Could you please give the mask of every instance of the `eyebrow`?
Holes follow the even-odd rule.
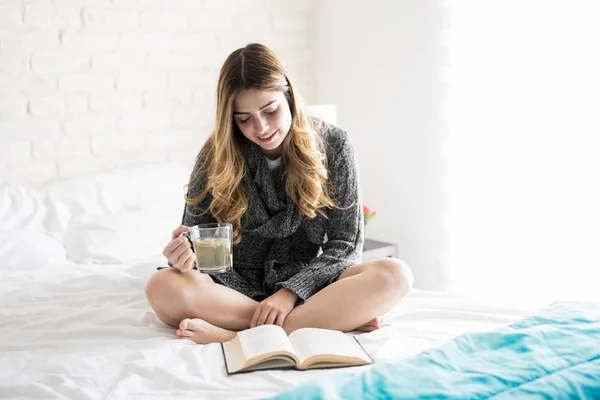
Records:
[[[273,100],[271,101],[260,108],[260,110],[261,110],[267,107],[273,103],[277,101],[278,100]],[[238,112],[234,111],[233,115],[246,114],[251,114],[248,112]]]

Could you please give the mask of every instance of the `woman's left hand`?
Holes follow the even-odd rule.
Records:
[[[254,313],[250,326],[251,328],[262,325],[269,324],[274,324],[282,326],[285,319],[295,306],[297,298],[296,294],[285,288],[283,288],[261,302],[260,302]]]

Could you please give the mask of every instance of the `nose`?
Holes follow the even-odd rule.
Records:
[[[267,131],[268,127],[267,121],[265,119],[261,118],[254,118],[255,123],[254,124],[254,128],[256,132],[257,135],[262,135]]]

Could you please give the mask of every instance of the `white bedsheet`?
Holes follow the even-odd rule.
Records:
[[[129,265],[52,265],[44,268],[0,269],[0,293],[2,306],[0,313],[0,399],[112,399],[145,398],[245,399],[266,397],[274,395],[319,375],[337,371],[264,371],[228,376],[225,371],[220,345],[197,345],[189,341],[175,339],[174,330],[160,322],[147,304],[144,294],[145,281],[163,261],[157,260]],[[521,311],[481,305],[452,295],[413,290],[397,308],[382,318],[383,329],[359,336],[360,342],[375,361],[413,355],[423,350],[437,346],[463,332],[491,330],[523,316]],[[359,370],[365,366],[346,370]]]
[[[61,182],[39,190],[0,187],[0,399],[129,399],[133,398],[196,399],[251,399],[271,396],[318,376],[337,371],[264,371],[227,376],[220,345],[199,345],[175,338],[174,330],[160,322],[147,303],[144,293],[145,283],[156,267],[166,262],[159,254],[181,217],[183,185],[189,177],[189,169],[176,165],[150,165]],[[360,342],[376,362],[397,357],[406,357],[439,345],[464,332],[495,329],[522,316],[522,311],[482,305],[453,295],[413,290],[396,308],[382,318],[383,329],[359,336]],[[369,366],[343,369],[347,371],[358,371]]]

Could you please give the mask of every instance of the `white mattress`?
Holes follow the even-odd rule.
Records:
[[[270,397],[322,374],[336,374],[337,370],[312,371],[274,370],[227,376],[220,345],[197,345],[189,341],[176,339],[173,329],[160,322],[149,306],[144,295],[145,283],[157,266],[165,263],[159,254],[181,212],[179,192],[174,207],[167,198],[155,204],[140,204],[116,189],[120,197],[97,186],[107,179],[113,184],[118,181],[109,176],[99,180],[72,182],[48,188],[42,192],[8,189],[0,190],[0,385],[0,399],[119,399],[142,398],[247,399]],[[359,335],[359,340],[375,362],[409,356],[441,344],[464,332],[491,330],[520,318],[524,311],[483,305],[454,295],[414,290],[392,311],[382,317],[382,330]],[[148,171],[135,171],[133,175],[151,176],[154,184],[158,178]],[[184,181],[189,171],[172,170]],[[131,172],[126,181],[141,185],[140,179],[132,180]],[[344,371],[359,371],[367,367],[344,368]],[[173,176],[163,177],[172,183]]]
[[[227,376],[219,344],[197,345],[189,341],[176,339],[173,330],[160,322],[149,307],[144,296],[144,284],[157,263],[148,262],[125,266],[80,266],[67,265],[21,271],[17,270],[3,271],[0,288],[2,307],[0,319],[0,398],[63,399],[124,399],[136,397],[150,398],[243,399],[269,397],[319,375],[336,371],[264,371]],[[510,322],[523,315],[518,311],[479,305],[471,301],[440,293],[413,290],[397,308],[382,318],[383,329],[359,336],[360,342],[375,361],[409,356],[439,345],[463,332],[489,330]]]

